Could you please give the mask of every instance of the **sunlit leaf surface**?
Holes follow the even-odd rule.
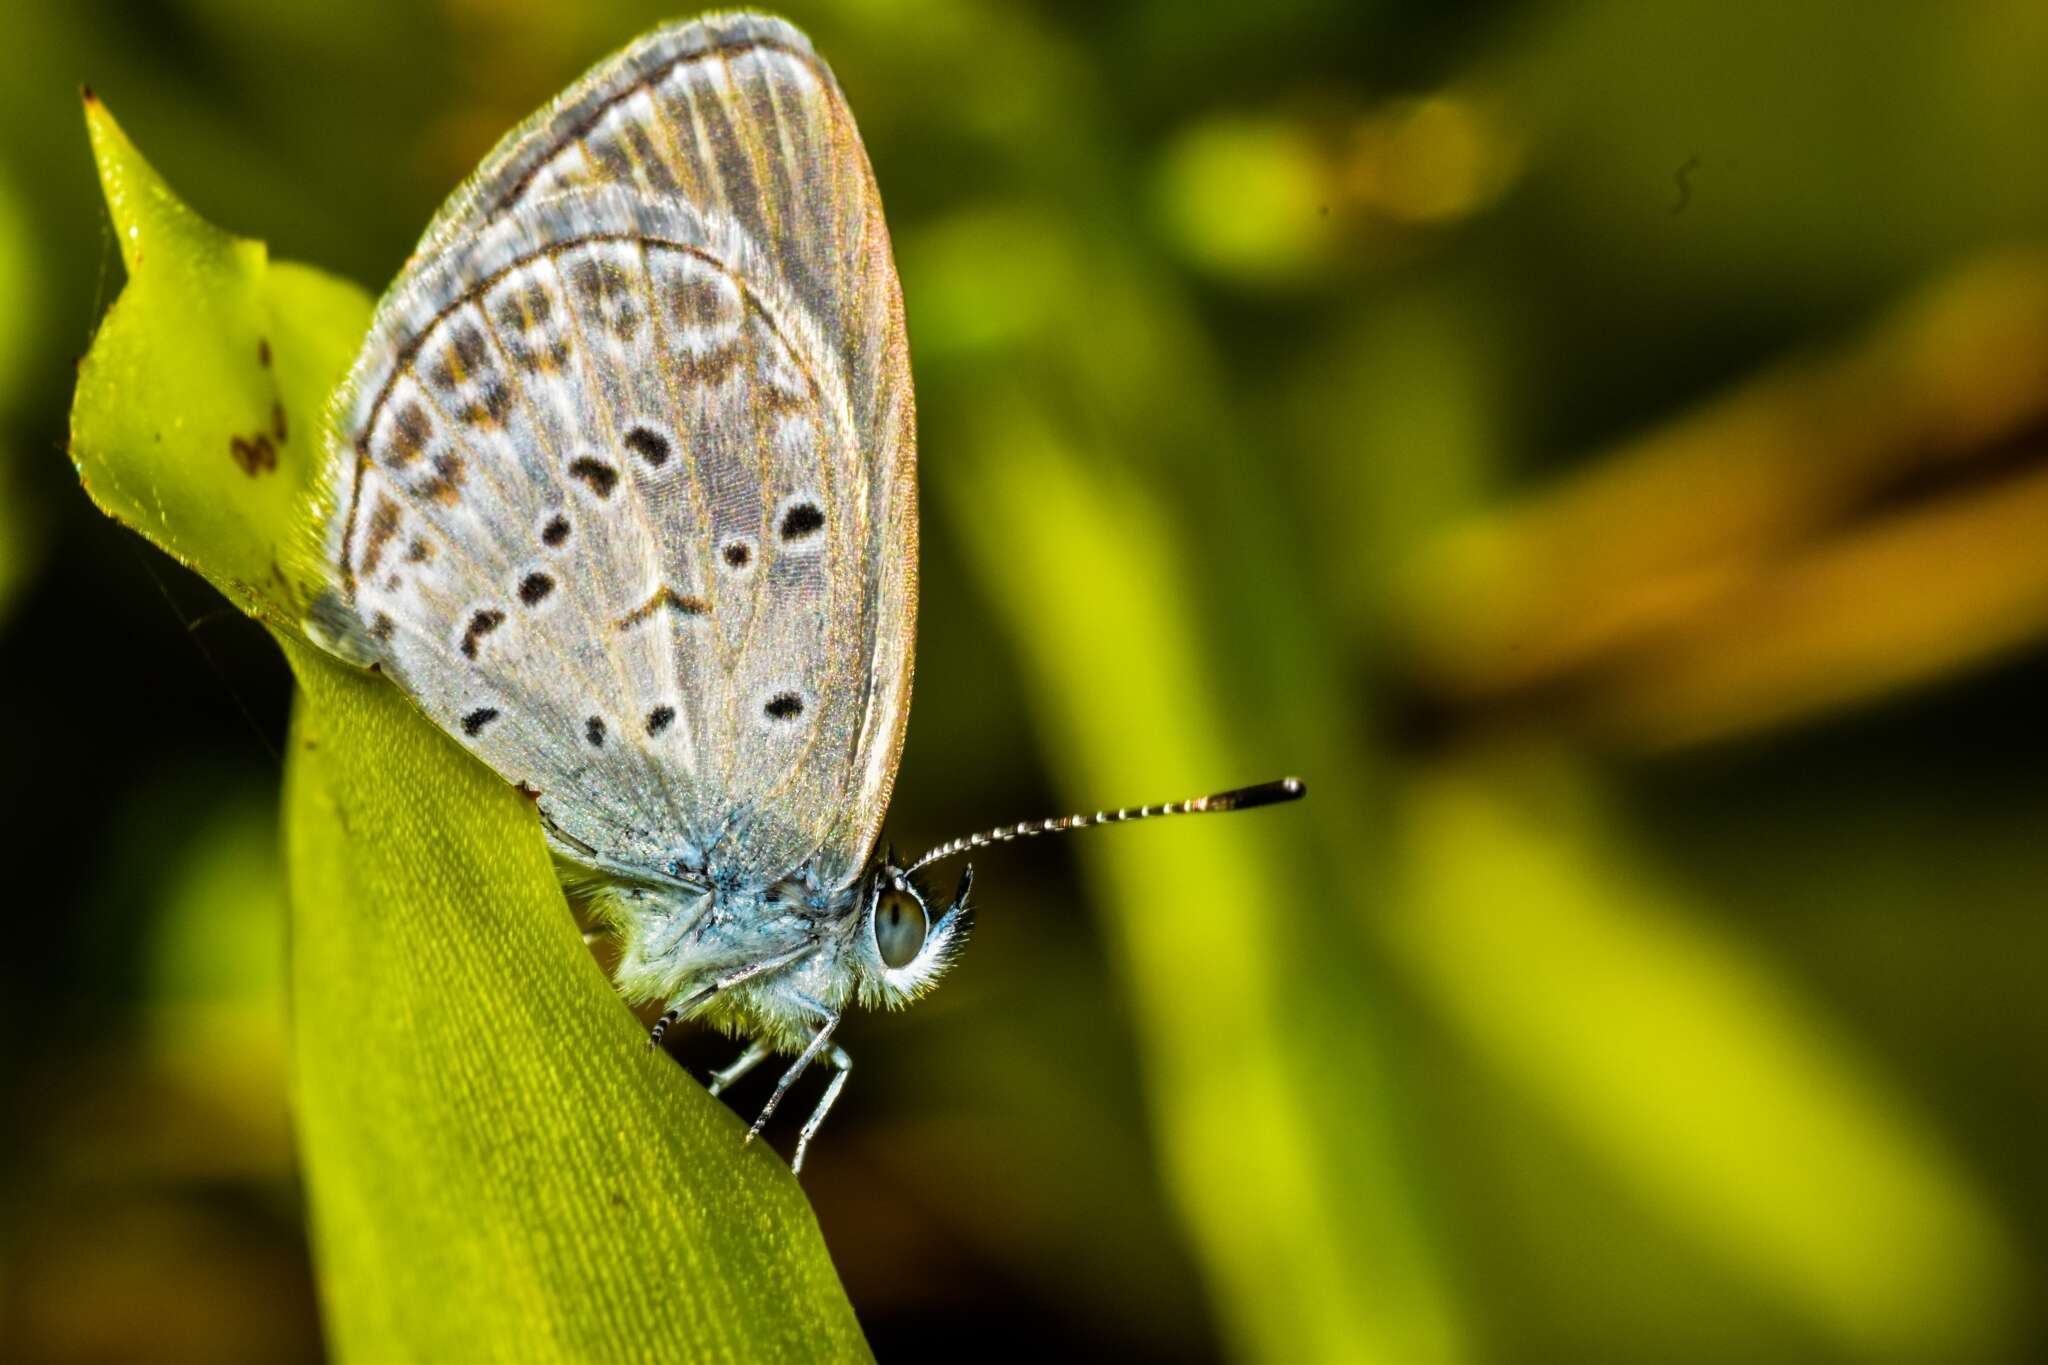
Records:
[[[183,204],[139,155],[102,104],[88,96],[85,115],[128,281],[82,362],[73,413],[72,454],[84,486],[102,509],[210,579],[240,608],[278,626],[295,625],[310,585],[286,576],[303,529],[297,520],[305,490],[316,469],[327,395],[368,326],[369,300],[358,288],[302,265],[270,264],[263,243],[235,237],[205,221]]]
[[[742,1122],[656,1050],[605,980],[565,909],[529,802],[434,731],[391,687],[293,644],[289,649],[302,688],[287,795],[288,861],[294,911],[291,964],[294,1077],[322,1284],[336,1346],[350,1359],[696,1358],[721,1360],[865,1358],[867,1352],[802,1194],[779,1157],[762,1145],[741,1149]]]

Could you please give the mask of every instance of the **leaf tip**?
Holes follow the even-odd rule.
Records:
[[[213,237],[225,244],[228,236],[207,223],[185,205],[135,147],[105,104],[87,87],[81,87],[83,107],[90,144],[105,199],[114,222],[124,265],[132,279],[144,257],[146,248],[153,240],[175,231],[196,238]]]

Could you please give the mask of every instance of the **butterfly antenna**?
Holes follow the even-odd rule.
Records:
[[[949,841],[925,853],[905,871],[911,874],[933,863],[958,854],[1017,839],[1108,824],[1170,816],[1231,811],[1294,801],[1306,795],[1306,785],[1298,778],[1288,777],[1260,784],[1180,801],[1005,825]]]

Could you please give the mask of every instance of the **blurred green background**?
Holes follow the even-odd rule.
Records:
[[[1171,797],[1297,771],[1314,791],[1306,806],[1017,846],[979,859],[977,937],[941,992],[906,1015],[850,1019],[842,1036],[861,1068],[804,1175],[828,1243],[878,1354],[942,1348],[1117,1358],[2030,1360],[2048,1356],[2047,748],[2039,713],[2048,671],[2048,10],[2037,5],[1320,3],[1225,6],[890,2],[788,6],[838,72],[876,163],[903,277],[920,403],[926,554],[917,700],[888,837],[906,850],[997,821]],[[12,1359],[289,1358],[322,1352],[285,1103],[284,909],[274,819],[289,677],[261,629],[86,503],[63,456],[72,367],[121,281],[76,102],[85,81],[197,211],[290,257],[381,288],[439,201],[506,128],[668,11],[631,3],[173,3],[13,7],[0,121],[0,793],[19,870],[0,1042],[0,1354]]]

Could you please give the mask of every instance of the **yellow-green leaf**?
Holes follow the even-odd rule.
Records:
[[[1280,817],[1261,815],[1090,841],[1077,849],[1107,909],[1133,995],[1165,1176],[1208,1277],[1228,1342],[1249,1359],[1421,1361],[1457,1358],[1460,1329],[1417,1206],[1404,1185],[1391,1082],[1370,1032],[1371,1006],[1351,979],[1333,983],[1318,967],[1331,948],[1286,930],[1288,916],[1328,915],[1314,881],[1285,853]],[[1153,498],[1098,453],[1092,459],[1020,399],[994,407],[978,440],[956,451],[958,524],[973,528],[965,543],[1021,647],[1030,693],[1077,808],[1200,791],[1207,784],[1258,777],[1200,680],[1209,674],[1196,625],[1176,590],[1189,562]]]
[[[286,776],[292,1090],[326,1324],[339,1359],[867,1359],[867,1349],[800,1188],[772,1152],[741,1147],[743,1124],[658,1052],[606,982],[569,916],[530,804],[451,742],[381,678],[336,664],[293,630],[310,585],[293,577],[292,547],[309,543],[304,489],[314,473],[325,399],[360,342],[371,306],[363,292],[304,267],[269,264],[263,245],[221,233],[179,202],[95,102],[87,119],[131,279],[84,363],[73,415],[73,457],[98,504],[209,578],[280,638],[300,687]]]
[[[371,303],[362,290],[307,267],[269,263],[265,244],[232,236],[204,220],[182,203],[135,149],[102,103],[87,96],[86,121],[128,279],[80,367],[70,447],[83,484],[100,508],[208,578],[243,610],[279,626],[296,623],[312,585],[290,574],[308,484],[317,470],[326,398],[366,331]]]
[[[287,846],[294,917],[290,975],[297,1112],[314,1215],[315,1248],[333,1345],[344,1359],[654,1359],[733,1360],[865,1358],[865,1346],[803,1196],[779,1158],[762,1146],[741,1148],[742,1122],[657,1051],[602,976],[564,906],[529,802],[454,746],[386,684],[288,643],[301,690],[287,791]]]

